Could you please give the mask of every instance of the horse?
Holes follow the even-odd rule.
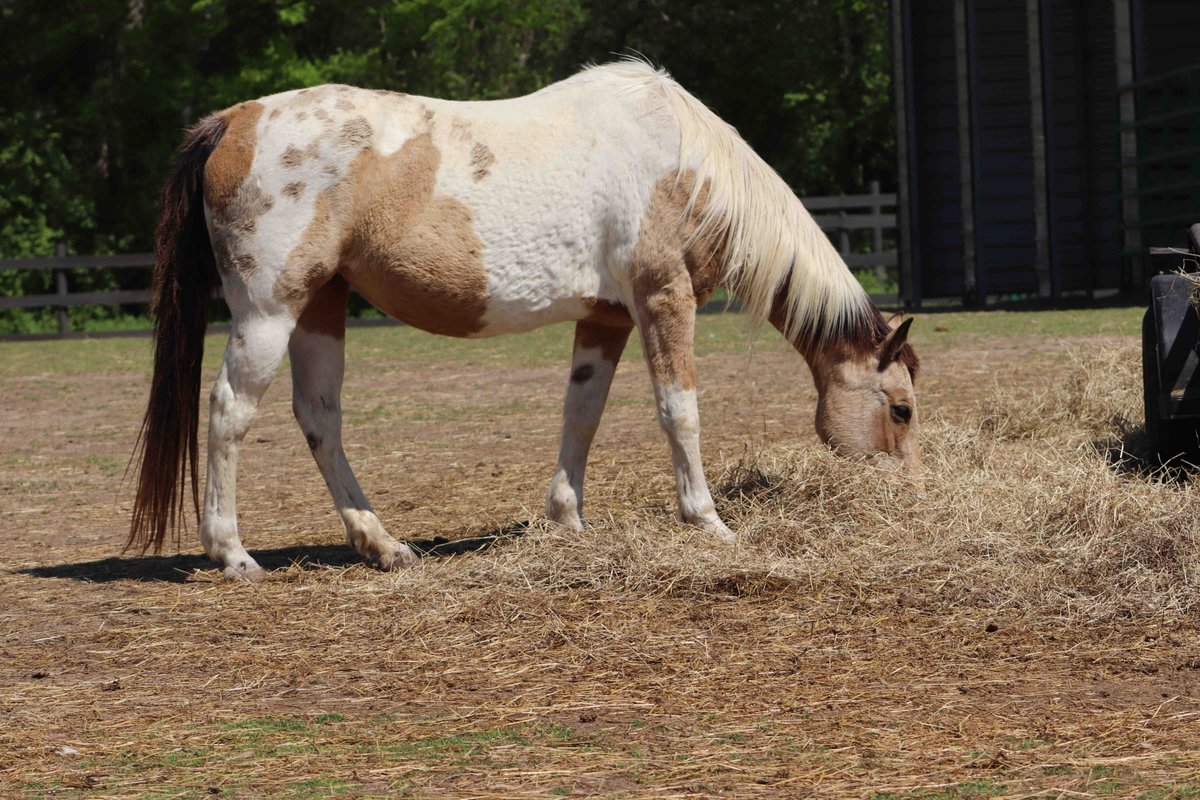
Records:
[[[819,395],[815,416],[818,438],[841,454],[886,454],[919,485],[921,466],[914,380],[920,363],[907,339],[911,318],[885,320],[790,188],[734,130],[662,70],[632,59],[593,67],[525,96],[495,101],[454,101],[339,85],[315,86],[243,102],[205,117],[188,131],[163,189],[152,290],[156,345],[150,395],[135,450],[140,466],[128,545],[160,551],[166,532],[183,522],[188,479],[203,549],[229,579],[257,580],[266,576],[239,539],[235,493],[239,446],[286,351],[291,357],[294,414],[336,506],[350,547],[382,571],[414,563],[416,554],[386,531],[360,487],[343,449],[340,406],[348,293],[351,287],[391,317],[434,334],[481,338],[523,332],[551,323],[575,322],[560,451],[544,505],[548,519],[581,532],[585,465],[619,359],[633,329],[638,329],[675,472],[680,518],[723,541],[735,538],[717,513],[701,464],[693,347],[695,311],[723,286],[756,324],[770,322],[806,360]],[[208,303],[220,283],[231,314],[230,336],[210,399],[206,486],[202,508],[197,486],[200,373]]]

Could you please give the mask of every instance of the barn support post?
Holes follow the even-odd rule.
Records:
[[[1050,168],[1048,156],[1048,118],[1052,113],[1046,100],[1052,96],[1052,86],[1046,82],[1049,58],[1044,60],[1041,1],[1037,0],[1026,0],[1027,53],[1029,72],[1029,93],[1031,118],[1034,216],[1035,228],[1035,268],[1039,298],[1044,299],[1057,295],[1052,277],[1052,250],[1051,201],[1048,188]]]
[[[920,285],[920,243],[917,235],[915,210],[919,190],[915,165],[915,129],[911,126],[915,117],[913,103],[911,37],[911,14],[908,0],[891,0],[891,22],[893,86],[896,121],[897,193],[897,215],[899,262],[898,269],[899,295],[905,308],[920,308],[922,296]]]
[[[975,202],[977,140],[974,123],[977,118],[977,100],[973,37],[973,0],[954,0],[956,73],[958,104],[958,140],[961,210],[961,221],[963,232],[963,299],[966,304],[982,305],[987,302],[978,270],[976,245]]]
[[[1142,232],[1140,226],[1140,203],[1138,193],[1139,178],[1137,166],[1138,150],[1136,124],[1136,91],[1132,85],[1136,78],[1134,58],[1134,31],[1130,0],[1114,0],[1117,74],[1117,82],[1119,87],[1120,163],[1122,205],[1123,247],[1129,268],[1121,287],[1129,292],[1145,284]]]

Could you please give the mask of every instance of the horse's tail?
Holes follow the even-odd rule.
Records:
[[[205,164],[226,130],[225,120],[209,115],[188,132],[163,191],[161,210],[156,230],[151,312],[155,318],[154,368],[149,400],[133,457],[140,457],[140,469],[127,547],[160,550],[168,529],[183,521],[189,469],[193,505],[199,517],[199,496],[197,482],[198,447],[197,440],[201,370],[208,306],[219,279],[204,214],[203,179]]]

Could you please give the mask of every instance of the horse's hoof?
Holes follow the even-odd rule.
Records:
[[[558,518],[553,517],[549,517],[549,521],[575,532],[584,532],[586,525],[576,513],[575,515],[563,515]]]
[[[415,552],[404,543],[396,543],[395,547],[388,552],[380,555],[370,560],[371,564],[382,571],[393,571],[416,564],[419,558]]]
[[[267,579],[269,573],[254,562],[225,567],[223,571],[223,576],[225,580],[235,582],[259,583]]]
[[[718,540],[725,543],[732,543],[736,541],[736,536],[720,519],[712,521],[705,521],[700,525],[704,530]]]

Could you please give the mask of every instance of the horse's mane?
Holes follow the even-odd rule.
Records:
[[[860,350],[877,345],[888,331],[875,307],[820,228],[780,176],[750,148],[736,131],[680,86],[668,73],[637,58],[589,68],[574,79],[610,79],[629,88],[660,92],[680,125],[680,175],[690,172],[694,175],[688,213],[692,212],[702,191],[707,193],[699,214],[699,236],[719,242],[724,256],[722,283],[739,300],[756,325],[782,312],[784,332],[801,346],[845,345]],[[777,296],[782,307],[775,308]]]

